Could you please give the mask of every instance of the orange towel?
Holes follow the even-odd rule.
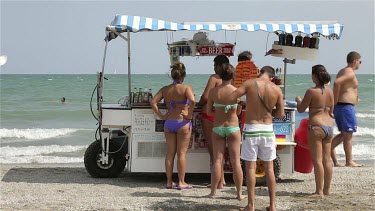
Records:
[[[236,66],[234,82],[234,86],[237,88],[241,86],[243,83],[244,82],[249,79],[256,78],[258,75],[258,69],[252,61],[246,60],[247,61],[243,61],[239,62],[237,66]]]

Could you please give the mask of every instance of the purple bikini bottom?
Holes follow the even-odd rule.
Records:
[[[178,130],[182,127],[187,124],[189,124],[189,128],[193,127],[192,126],[192,125],[191,121],[181,120],[165,120],[164,128],[170,132],[177,133]]]

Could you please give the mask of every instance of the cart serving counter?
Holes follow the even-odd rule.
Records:
[[[164,137],[164,121],[157,119],[152,110],[147,100],[150,93],[143,93],[143,100],[135,102],[134,94],[131,84],[131,60],[130,35],[137,32],[148,31],[217,31],[221,30],[234,31],[265,31],[271,33],[303,33],[308,34],[317,33],[322,36],[338,38],[342,31],[343,26],[335,22],[327,23],[252,23],[248,22],[228,23],[176,23],[155,19],[136,16],[123,16],[117,15],[111,25],[106,27],[105,48],[102,69],[98,76],[97,85],[95,89],[97,96],[97,107],[98,113],[95,117],[98,121],[98,128],[96,134],[96,141],[91,144],[85,152],[84,161],[87,171],[94,177],[116,177],[126,168],[126,172],[164,172],[164,160],[166,149],[166,145]],[[119,36],[126,41],[128,52],[128,95],[122,104],[103,104],[103,91],[106,53],[109,41]],[[274,118],[274,128],[277,138],[278,154],[279,158],[277,162],[278,173],[293,173],[294,150],[295,108],[286,107],[285,117],[281,119]],[[196,107],[193,118],[193,130],[187,156],[187,162],[186,173],[210,173],[210,159],[207,150],[207,145],[201,132],[201,110]],[[233,54],[234,46],[227,43],[221,44],[207,43],[203,46],[191,44],[186,46],[170,46],[171,62],[179,60],[179,56],[187,56],[186,52],[195,56],[214,55],[229,51]],[[282,41],[278,41],[273,47],[274,51],[269,51],[270,55],[285,57],[284,77],[286,70],[286,63],[295,59],[305,59],[297,56],[304,54],[308,58],[312,58],[309,52],[310,48],[304,49],[297,47],[285,46]],[[227,161],[224,166],[228,172],[232,169]],[[160,103],[159,108],[166,113],[166,106]],[[264,175],[260,165],[258,175]],[[292,54],[297,49],[303,53]],[[317,51],[316,48],[313,55],[316,55]]]

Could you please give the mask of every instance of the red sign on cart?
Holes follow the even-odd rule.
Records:
[[[224,55],[229,56],[233,56],[234,54],[234,45],[230,44],[225,44],[227,45],[209,46],[199,46],[197,49],[197,50],[201,56],[219,55],[223,54]]]

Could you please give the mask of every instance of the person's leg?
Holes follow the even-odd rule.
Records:
[[[177,134],[166,131],[165,130],[165,135],[167,146],[167,151],[165,161],[165,167],[166,171],[167,183],[166,187],[172,187],[173,183],[172,178],[173,172],[174,160],[176,152],[176,145],[177,147],[176,139],[176,135]]]
[[[314,167],[314,173],[315,177],[316,189],[312,196],[323,196],[323,188],[324,174],[322,148],[322,139],[324,138],[325,134],[323,130],[317,126],[312,127],[314,128],[309,129],[308,134],[308,144],[310,153]]]
[[[225,138],[224,138],[217,134],[213,132],[212,135],[212,139],[215,140],[212,146],[213,159],[211,175],[211,193],[207,196],[209,197],[213,197],[216,193],[216,191],[220,182],[221,178],[222,171],[223,161],[225,150]]]
[[[241,201],[244,197],[242,194],[243,174],[240,158],[241,137],[241,135],[240,131],[237,131],[227,136],[228,145],[229,149],[230,160],[233,170],[233,179],[235,183],[237,192],[237,199]]]
[[[325,195],[329,195],[330,193],[330,187],[332,176],[332,167],[330,154],[331,148],[332,137],[324,140],[323,141],[322,146],[323,150],[322,155],[323,153],[323,161],[324,175],[324,179],[323,194]]]
[[[343,142],[345,154],[346,160],[346,166],[356,167],[363,166],[359,164],[354,162],[352,158],[352,137],[353,133],[347,132],[342,132],[343,136]]]
[[[334,166],[336,167],[340,167],[344,166],[344,165],[338,162],[336,153],[335,149],[343,140],[343,135],[342,133],[344,132],[339,132],[341,133],[337,135],[333,138],[331,146],[331,156],[333,163]]]
[[[255,188],[256,178],[255,174],[256,166],[256,161],[245,161],[246,180],[247,189],[248,195],[248,203],[246,207],[241,210],[245,211],[255,211]]]
[[[213,164],[213,160],[212,145],[212,135],[213,122],[205,118],[202,118],[202,126],[203,134],[208,144],[208,150],[210,155],[210,159]],[[219,184],[217,188],[220,189],[225,185],[224,175],[224,171],[223,169],[224,165],[222,164],[221,178]],[[212,169],[211,170],[212,172]]]
[[[276,181],[274,173],[274,169],[273,160],[271,161],[263,161],[263,165],[265,169],[266,178],[268,189],[270,200],[270,205],[268,209],[268,210],[273,211],[277,210],[276,209]]]
[[[208,151],[210,155],[211,162],[213,162],[212,145],[212,139],[211,135],[213,126],[213,122],[210,121],[210,120],[203,118],[202,119],[202,131],[205,139],[206,139],[208,146]]]
[[[343,131],[345,127],[345,123],[344,119],[345,115],[346,115],[344,110],[343,109],[344,107],[340,105],[335,105],[334,107],[334,111],[333,111],[335,118],[335,122],[340,133],[333,138],[331,146],[331,156],[333,163],[334,166],[336,167],[340,167],[344,166],[344,165],[338,162],[336,153],[335,149],[343,140],[343,135],[342,131]]]
[[[177,166],[178,172],[179,182],[178,186],[181,188],[187,187],[189,185],[185,182],[186,162],[186,153],[189,145],[191,134],[191,126],[190,122],[179,129],[177,133]]]

